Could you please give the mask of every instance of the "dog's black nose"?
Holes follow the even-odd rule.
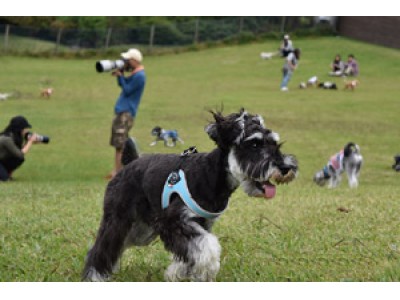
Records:
[[[287,174],[291,169],[292,168],[284,166],[279,168],[283,176]]]

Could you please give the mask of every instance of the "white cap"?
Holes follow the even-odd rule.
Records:
[[[284,39],[289,39],[290,38],[288,34],[286,34],[285,36],[284,34]]]
[[[121,57],[126,60],[129,60],[133,59],[140,63],[142,62],[143,58],[143,57],[140,51],[137,49],[131,48],[133,49],[130,49],[126,52],[121,53]]]

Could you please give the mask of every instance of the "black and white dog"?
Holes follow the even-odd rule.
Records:
[[[210,281],[215,280],[220,267],[220,258],[221,248],[216,236],[210,232],[215,221],[227,207],[230,196],[240,185],[249,196],[271,198],[275,196],[276,190],[275,184],[289,183],[296,177],[298,170],[297,162],[294,156],[281,153],[278,134],[265,127],[262,116],[249,114],[243,108],[240,112],[224,116],[219,112],[211,112],[215,120],[204,129],[217,145],[216,149],[208,153],[187,152],[183,155],[167,154],[154,154],[141,156],[124,167],[109,183],[105,193],[103,215],[95,243],[88,253],[82,279],[92,281],[106,281],[117,265],[121,255],[127,247],[147,245],[159,235],[165,248],[173,254],[173,261],[165,273],[165,280],[170,281],[188,280],[201,281]]]
[[[400,172],[400,154],[398,154],[394,156],[394,160],[395,162],[392,166],[392,167],[395,171]]]
[[[149,145],[152,146],[156,145],[158,141],[162,141],[164,142],[164,146],[170,147],[174,147],[175,146],[177,141],[178,141],[183,144],[184,142],[179,136],[177,130],[166,130],[158,126],[157,126],[152,129],[151,133],[154,137],[155,135],[155,140]],[[171,143],[170,144],[169,139],[171,139]]]
[[[324,89],[330,89],[337,90],[337,86],[336,83],[330,82],[322,82],[318,84],[318,87]]]
[[[363,158],[360,152],[360,148],[356,143],[349,142],[341,151],[333,155],[329,160],[322,170],[318,171],[314,176],[314,182],[323,187],[327,182],[329,188],[334,188],[338,186],[341,180],[341,174],[346,171],[348,179],[349,186],[352,188],[356,188],[358,185],[358,179],[363,161]]]

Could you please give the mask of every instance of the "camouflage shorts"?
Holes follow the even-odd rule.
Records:
[[[114,147],[118,150],[122,150],[123,147],[125,142],[128,138],[129,136],[129,132],[133,125],[134,119],[129,112],[122,112],[124,113],[117,114],[113,120],[112,125],[110,144],[110,145]]]

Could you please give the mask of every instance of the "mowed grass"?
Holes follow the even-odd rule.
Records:
[[[299,66],[290,83],[288,93],[280,93],[279,87],[283,62],[279,57],[265,62],[259,58],[259,52],[276,50],[278,42],[268,42],[243,46],[227,47],[167,56],[144,57],[148,82],[132,134],[138,140],[142,152],[180,152],[189,146],[196,145],[200,151],[208,151],[215,147],[204,132],[204,127],[211,118],[205,109],[223,107],[226,114],[244,107],[250,112],[263,115],[267,126],[277,132],[285,142],[283,152],[295,154],[299,160],[300,176],[288,186],[280,186],[274,199],[270,201],[247,197],[240,189],[232,195],[228,210],[212,228],[222,244],[221,268],[217,281],[400,281],[400,200],[399,175],[392,170],[393,156],[399,152],[399,87],[400,51],[340,38],[296,39],[294,44],[303,50]],[[0,129],[4,128],[12,116],[24,114],[36,131],[51,136],[50,145],[35,145],[27,156],[26,162],[14,175],[15,181],[0,185],[0,281],[79,281],[86,253],[93,241],[101,218],[103,194],[107,183],[103,178],[112,168],[113,150],[108,144],[114,102],[119,92],[116,82],[109,74],[96,74],[93,60],[68,60],[1,57],[0,92],[19,91],[20,98],[0,102]],[[360,145],[365,160],[358,189],[350,190],[345,176],[339,188],[332,190],[316,186],[312,181],[313,174],[325,164],[329,157],[351,140]],[[129,249],[123,256],[120,272],[112,278],[116,281],[161,281],[171,258],[157,239],[150,247]],[[343,79],[327,77],[329,65],[336,52],[345,57],[353,52],[360,63],[360,86],[355,92],[343,91]],[[150,131],[155,125],[178,130],[185,143],[174,148],[150,147]],[[316,74],[322,81],[334,80],[340,88],[337,92],[313,89],[298,90],[298,84]],[[56,90],[50,101],[39,97],[40,87],[51,86]],[[338,211],[339,207],[348,208],[348,213]]]

